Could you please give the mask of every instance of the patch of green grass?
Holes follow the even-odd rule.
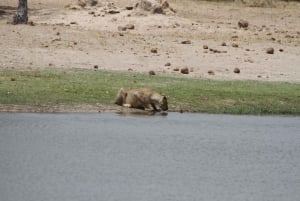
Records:
[[[113,104],[115,96],[120,87],[134,88],[141,87],[145,87],[152,88],[159,92],[168,96],[169,105],[169,109],[173,111],[185,111],[215,113],[244,114],[281,114],[300,115],[300,83],[294,83],[263,82],[249,81],[218,81],[177,77],[173,76],[150,76],[146,74],[136,73],[125,73],[106,71],[80,70],[48,70],[20,71],[6,70],[0,72],[0,104],[34,105],[77,104],[101,104],[108,105]]]

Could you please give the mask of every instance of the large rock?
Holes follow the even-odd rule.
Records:
[[[139,0],[141,1],[136,4],[136,8],[138,8],[142,10],[143,11],[150,12],[154,14],[164,14],[169,11],[174,12],[176,11],[170,7],[170,5],[167,0]]]
[[[66,5],[65,8],[75,10],[79,10],[84,8],[89,7],[97,6],[98,4],[98,0],[77,0],[77,1],[71,4]]]
[[[83,6],[81,7],[92,6],[96,6],[98,4],[98,0],[78,0],[78,5]]]
[[[142,0],[138,3],[140,4],[137,6],[143,10],[147,11],[151,11],[156,8],[160,6],[160,5],[159,1],[155,0]]]

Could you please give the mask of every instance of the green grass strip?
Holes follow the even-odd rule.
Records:
[[[149,76],[148,74],[136,73],[125,73],[106,71],[80,70],[76,70],[35,70],[27,71],[5,70],[0,71],[0,104],[4,105],[8,104],[23,105],[88,104],[101,104],[108,105],[113,104],[115,96],[120,87],[145,87],[152,88],[168,97],[170,111],[184,111],[214,113],[241,114],[269,114],[300,115],[300,83],[269,82],[247,81],[218,81],[189,78],[185,78],[169,75],[164,75]]]

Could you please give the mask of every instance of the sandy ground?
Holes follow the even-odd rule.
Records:
[[[75,68],[98,69],[141,72],[146,72],[153,70],[157,74],[175,74],[179,76],[215,79],[231,79],[300,82],[300,3],[283,3],[273,8],[243,7],[239,5],[231,4],[170,0],[170,5],[178,12],[164,15],[141,12],[135,9],[127,11],[126,6],[133,6],[138,0],[101,1],[100,5],[83,9],[75,10],[64,8],[73,1],[43,0],[29,0],[29,20],[33,22],[34,26],[26,25],[15,25],[7,24],[16,8],[17,1],[0,0],[0,69],[70,68]],[[248,29],[238,28],[238,21],[242,19],[249,21]],[[134,29],[123,31],[118,30],[118,26],[124,26],[128,24],[134,25]],[[181,74],[177,69],[186,68],[190,70],[189,74]],[[266,54],[266,48],[274,47],[274,54]],[[241,73],[234,73],[234,68],[239,68]],[[108,11],[118,11],[119,13],[112,14]],[[189,39],[190,44],[181,44]],[[208,45],[208,49],[203,49],[204,45]],[[154,53],[150,49],[158,49]],[[239,47],[232,47],[233,43]]]

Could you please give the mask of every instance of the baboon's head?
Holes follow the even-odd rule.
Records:
[[[168,110],[168,106],[167,97],[165,96],[163,96],[159,103],[159,106],[162,111],[167,111]]]
[[[122,106],[124,103],[126,99],[127,95],[127,93],[124,88],[121,88],[118,93],[115,101],[115,104]]]

